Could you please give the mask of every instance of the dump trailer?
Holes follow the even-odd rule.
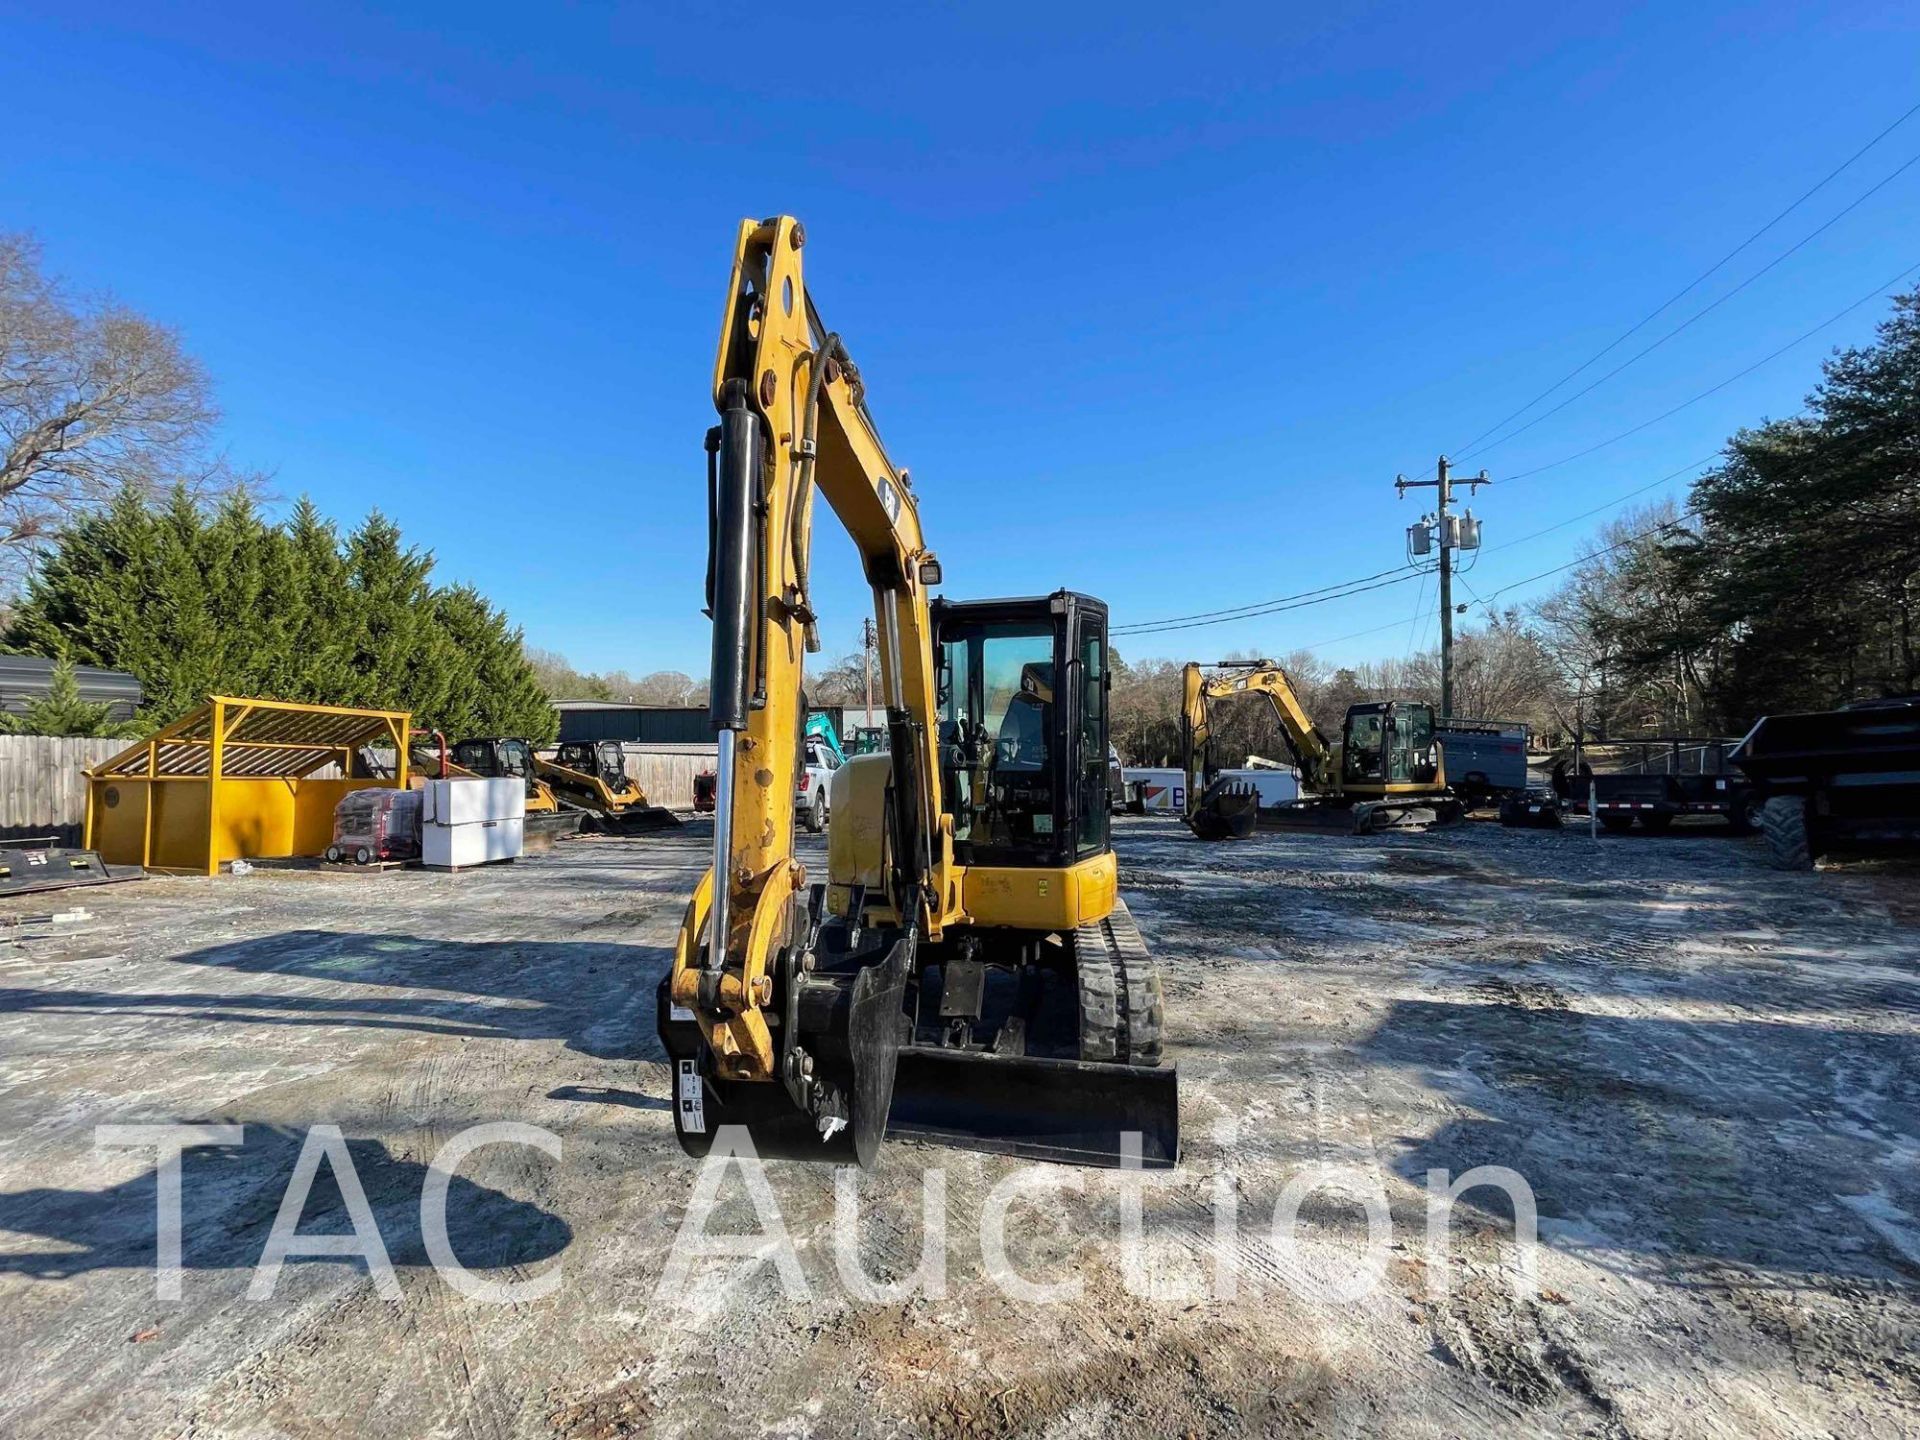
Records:
[[[691,897],[657,1001],[660,1038],[673,1070],[675,1131],[686,1153],[701,1157],[724,1127],[741,1126],[761,1156],[871,1165],[887,1135],[1071,1163],[1171,1167],[1179,1156],[1177,1074],[1163,1061],[1161,981],[1120,896],[1107,797],[1108,611],[1102,601],[1070,591],[970,603],[934,600],[942,566],[925,539],[912,486],[881,443],[845,342],[821,322],[802,279],[804,231],[786,216],[744,222],[738,232],[712,391],[720,423],[707,436],[710,537],[706,608],[713,620],[710,712],[719,745],[712,862]],[[873,598],[889,743],[886,753],[855,755],[834,772],[824,884],[795,853],[792,795],[802,760],[803,657],[818,648],[809,574],[816,497],[848,531]]]
[[[1760,820],[1773,863],[1783,869],[1810,869],[1821,855],[1840,848],[1920,848],[1920,695],[1857,703],[1834,710],[1764,717],[1739,743],[1728,759],[1749,779],[1759,799]]]

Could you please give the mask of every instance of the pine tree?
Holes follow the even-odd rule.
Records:
[[[282,525],[269,522],[247,496],[231,497],[209,513],[183,491],[157,507],[131,492],[72,525],[45,562],[3,637],[7,649],[130,671],[141,680],[146,699],[141,720],[158,725],[180,717],[215,693],[411,711],[422,727],[443,729],[453,738],[480,732],[550,740],[557,721],[528,661],[520,633],[472,587],[435,588],[431,553],[408,546],[394,524],[375,511],[346,539],[304,498]]]

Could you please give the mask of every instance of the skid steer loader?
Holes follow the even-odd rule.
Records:
[[[561,807],[584,813],[582,828],[614,835],[630,835],[670,828],[681,823],[671,810],[651,805],[641,787],[626,772],[624,749],[617,740],[563,742],[551,757],[535,756],[536,776],[548,786]]]

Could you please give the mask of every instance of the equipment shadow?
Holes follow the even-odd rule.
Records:
[[[1694,1019],[1592,1013],[1489,999],[1484,1003],[1399,999],[1360,1051],[1374,1062],[1413,1072],[1453,1104],[1457,1117],[1430,1135],[1382,1139],[1383,1158],[1409,1183],[1425,1187],[1430,1169],[1457,1176],[1478,1166],[1507,1166],[1526,1178],[1536,1198],[1543,1241],[1586,1253],[1598,1264],[1620,1269],[1631,1255],[1654,1260],[1673,1282],[1712,1284],[1715,1272],[1734,1265],[1794,1276],[1873,1279],[1909,1288],[1920,1283],[1920,1233],[1886,1223],[1887,1215],[1920,1213],[1920,1181],[1901,1160],[1902,1137],[1920,1133],[1920,1037],[1786,1019]],[[1459,1200],[1510,1232],[1512,1208],[1502,1191],[1467,1191]]]
[[[279,1124],[246,1124],[242,1146],[190,1148],[181,1154],[182,1268],[201,1271],[251,1268],[262,1253],[305,1138],[304,1130]],[[51,1280],[103,1269],[151,1269],[156,1263],[156,1172],[150,1169],[133,1179],[100,1190],[37,1188],[0,1193],[0,1229],[69,1247],[37,1253],[15,1248],[0,1256],[0,1272]],[[529,1265],[557,1256],[570,1245],[573,1233],[566,1221],[542,1207],[455,1174],[449,1184],[446,1208],[447,1231],[455,1257],[468,1269],[484,1271]],[[394,1156],[380,1139],[348,1137],[346,1145],[392,1266],[404,1268],[430,1265],[421,1228],[421,1196],[428,1165]],[[298,1226],[301,1235],[350,1234],[352,1229],[332,1165],[321,1161]],[[289,1256],[288,1264],[348,1264],[365,1271],[360,1256]]]
[[[653,1020],[655,988],[671,962],[667,946],[593,942],[483,941],[436,939],[400,934],[299,930],[218,945],[169,958],[175,963],[262,977],[261,987],[241,990],[186,985],[167,991],[124,992],[37,987],[0,987],[0,1015],[115,1013],[266,1026],[333,1026],[398,1030],[471,1038],[560,1039],[570,1048],[598,1059],[664,1059]],[[338,984],[338,993],[316,993],[310,982],[288,991],[272,984],[279,977]]]

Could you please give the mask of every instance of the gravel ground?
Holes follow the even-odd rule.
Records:
[[[0,1433],[61,1436],[1184,1435],[1276,1434],[1908,1435],[1920,1421],[1920,875],[1859,867],[1782,876],[1746,841],[1506,831],[1481,822],[1424,837],[1278,836],[1207,847],[1163,820],[1118,822],[1123,890],[1163,969],[1187,1146],[1181,1169],[1142,1185],[1143,1244],[1119,1247],[1126,1189],[1113,1176],[897,1144],[846,1192],[859,1206],[858,1262],[872,1282],[906,1279],[920,1259],[925,1174],[944,1177],[945,1291],[871,1303],[851,1295],[835,1261],[835,1172],[775,1163],[764,1171],[796,1265],[706,1259],[680,1290],[660,1284],[699,1174],[674,1146],[651,998],[708,830],[573,843],[510,868],[459,875],[278,873],[142,884],[0,903],[0,917],[85,904],[92,923],[0,947]],[[399,1282],[384,1296],[357,1258],[292,1258],[269,1300],[246,1295],[310,1127],[337,1125]],[[451,1247],[477,1277],[510,1283],[560,1271],[552,1294],[500,1304],[464,1298],[430,1266],[420,1198],[429,1160],[465,1126],[504,1119],[546,1127],[564,1153],[492,1144],[462,1162],[446,1206]],[[181,1298],[156,1298],[154,1157],[94,1147],[95,1125],[167,1121],[244,1125],[244,1144],[186,1155]],[[1429,1248],[1429,1172],[1518,1171],[1536,1197],[1539,1239],[1529,1276],[1505,1191],[1470,1189],[1455,1206],[1448,1263]],[[1065,1298],[1020,1297],[990,1274],[992,1197],[1031,1172],[1076,1189],[1026,1193],[1006,1219],[1006,1258],[1029,1282],[1078,1282]],[[302,1229],[346,1234],[349,1205],[323,1165]],[[736,1170],[708,1222],[716,1235],[763,1228]],[[1292,1237],[1271,1232],[1275,1207],[1299,1204]]]

